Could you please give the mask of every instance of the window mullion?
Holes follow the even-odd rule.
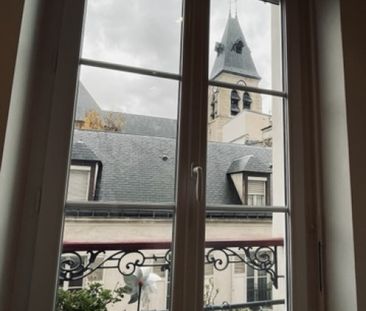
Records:
[[[181,101],[179,119],[179,132],[176,198],[177,204],[174,231],[173,264],[172,297],[171,311],[201,311],[203,307],[204,250],[205,230],[205,179],[207,122],[208,59],[209,23],[209,1],[186,0],[183,5],[183,40],[181,69],[182,77],[180,88]],[[193,173],[193,167],[200,167],[197,174]]]

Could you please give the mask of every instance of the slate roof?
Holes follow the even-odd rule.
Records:
[[[174,139],[165,137],[156,137],[96,131],[75,130],[74,141],[72,155],[80,158],[85,153],[86,158],[90,156],[89,149],[93,152],[98,160],[102,162],[102,169],[99,188],[98,199],[104,201],[153,202],[174,202],[175,156],[176,144]],[[240,200],[229,178],[227,173],[233,161],[239,158],[252,155],[268,168],[271,162],[271,149],[267,148],[224,143],[209,143],[208,148],[207,202],[215,204],[240,204]]]
[[[247,155],[245,156],[240,158],[233,161],[231,165],[228,170],[228,173],[249,172],[254,172],[271,173],[271,164],[264,161],[266,161],[267,160],[260,157],[252,155]]]
[[[148,136],[167,137],[172,138],[176,137],[177,124],[176,120],[172,119],[140,115],[124,113],[112,112],[113,114],[120,114],[123,122],[121,133],[128,134]],[[106,113],[111,113],[111,112],[103,111]]]
[[[83,84],[84,83],[80,82],[77,98],[77,103],[75,117],[75,121],[83,121],[87,113],[91,111],[97,111],[103,118],[107,117],[111,114],[115,118],[121,118],[123,125],[120,133],[140,135],[176,138],[177,121],[173,119],[155,117],[140,115],[118,112],[102,110]]]
[[[75,141],[77,142],[73,143],[72,152],[71,158],[74,160],[96,161],[99,161],[98,157],[95,154],[83,141]]]
[[[251,53],[243,33],[237,17],[233,17],[229,16],[221,42],[219,44],[221,47],[221,52],[217,54],[213,68],[211,74],[211,79],[216,78],[220,73],[225,72],[237,74],[242,76],[249,77],[256,79],[261,79],[258,73],[252,58]],[[240,54],[238,53],[232,48],[234,43],[238,41],[239,39],[244,45]]]

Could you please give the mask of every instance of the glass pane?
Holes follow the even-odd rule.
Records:
[[[230,95],[232,90],[224,88],[209,87],[209,96],[207,178],[207,188],[206,199],[208,204],[238,204],[256,206],[263,206],[268,205],[285,206],[284,146],[283,99],[266,95],[237,91],[237,99],[233,100]],[[251,104],[244,108],[243,99]],[[238,109],[232,114],[233,107]]]
[[[58,310],[62,310],[62,303],[82,304],[81,310],[94,309],[97,298],[102,299],[100,292],[111,301],[107,306],[107,310],[166,310],[170,301],[170,270],[173,210],[175,203],[176,130],[177,126],[178,82],[176,81],[110,70],[82,66],[76,99],[75,117],[71,160],[65,217],[64,241],[59,280]]]
[[[160,79],[115,71],[83,67],[81,71],[75,118],[75,127],[71,160],[70,185],[75,179],[77,165],[92,170],[88,181],[89,200],[96,201],[153,202],[174,202],[175,169],[176,123],[178,97],[178,82],[170,80]],[[69,187],[69,194],[79,189],[85,191],[87,185],[77,187]]]
[[[236,310],[269,310],[286,311],[286,283],[285,228],[284,223],[285,215],[281,213],[254,213],[242,212],[233,214],[223,211],[208,212],[209,218],[206,223],[206,240],[205,265],[213,267],[210,275],[205,274],[204,301],[206,310],[214,309],[224,305],[227,309]]]
[[[175,73],[179,73],[181,24],[181,12],[182,4],[180,0],[156,0],[152,1],[146,0],[87,0],[87,11],[84,30],[82,57],[131,66],[140,67]]]
[[[211,0],[210,41],[210,55],[209,78],[215,80],[227,82],[236,83],[240,80],[245,84],[249,86],[280,90],[282,89],[281,36],[280,6],[274,5],[257,0],[243,0],[233,1]]]
[[[77,310],[95,310],[97,303],[104,301],[103,294],[106,302],[112,298],[116,298],[106,305],[108,310],[117,310],[136,311],[139,304],[139,310],[168,310],[171,257],[172,213],[161,213],[157,215],[138,214],[138,212],[132,210],[118,214],[112,209],[104,209],[103,213],[93,213],[86,204],[82,209],[75,210],[67,209],[66,214],[64,241],[64,248],[61,258],[57,310],[65,310],[61,307],[71,303],[75,306],[82,306]],[[139,281],[141,285],[141,293],[139,294]],[[105,291],[98,294],[98,289]]]
[[[206,249],[206,261],[214,266],[214,272],[205,285],[205,301],[207,309],[224,305],[233,310],[285,310],[286,288],[285,214],[268,212],[256,208],[260,207],[285,205],[284,108],[283,98],[243,91],[238,88],[245,86],[282,90],[280,7],[262,1],[250,0],[227,1],[211,0],[210,41],[210,79],[233,84],[239,87],[227,88],[210,86],[208,92],[208,139],[206,193],[207,210],[206,231],[206,243],[215,247]],[[229,211],[227,205],[244,205],[253,208],[253,212],[241,211]],[[215,211],[209,208],[215,204]]]

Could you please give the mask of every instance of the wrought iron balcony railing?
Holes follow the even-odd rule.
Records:
[[[99,269],[114,269],[123,276],[128,276],[134,274],[139,267],[155,267],[163,271],[170,270],[172,260],[171,247],[171,243],[166,241],[144,242],[119,242],[105,243],[73,242],[65,241],[63,245],[63,251],[61,257],[59,279],[62,282],[79,280],[87,277]],[[222,271],[228,268],[230,264],[239,263],[243,263],[247,266],[268,275],[274,287],[278,289],[278,280],[280,276],[278,274],[278,247],[283,246],[283,238],[273,238],[264,240],[233,240],[211,241],[206,241],[205,265],[211,265],[218,271]],[[267,305],[284,304],[284,300],[266,300],[268,301],[251,302],[235,305],[236,308],[253,307]],[[234,305],[224,304],[217,306],[208,306],[204,308],[207,310],[228,310],[234,308]]]

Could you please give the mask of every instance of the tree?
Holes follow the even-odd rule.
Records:
[[[107,116],[104,119],[104,129],[108,131],[116,132],[120,132],[122,128],[124,123],[123,119],[122,114],[118,113],[109,112]]]
[[[93,130],[103,130],[113,132],[120,132],[123,126],[124,121],[121,113],[110,112],[105,116],[101,115],[98,111],[92,110],[85,114],[85,117],[81,125],[80,129]]]
[[[102,118],[98,112],[93,110],[92,110],[88,112],[87,112],[84,119],[84,123],[82,124],[81,129],[104,130],[104,123]]]

